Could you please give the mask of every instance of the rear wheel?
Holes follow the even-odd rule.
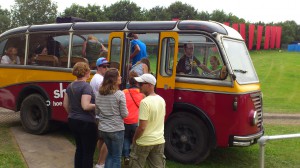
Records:
[[[28,132],[34,134],[41,134],[47,132],[49,128],[50,123],[49,118],[49,114],[47,106],[45,100],[41,95],[37,94],[32,94],[25,98],[22,103],[21,106],[20,112],[21,120],[23,128]]]
[[[206,159],[210,155],[209,137],[209,133],[207,128],[203,121],[193,114],[180,112],[171,116],[168,120],[166,124],[165,132],[166,146],[165,151],[167,158],[183,163],[199,163]]]

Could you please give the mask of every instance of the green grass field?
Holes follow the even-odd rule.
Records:
[[[300,72],[299,74],[300,66],[300,52],[290,52],[284,51],[280,52],[272,50],[274,51],[254,51],[250,53],[252,60],[259,77],[261,84],[263,94],[264,102],[264,112],[285,113],[300,113]]]

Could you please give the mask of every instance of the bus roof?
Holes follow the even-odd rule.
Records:
[[[37,25],[25,26],[12,29],[5,32],[0,35],[0,36],[4,36],[28,32],[51,31],[67,31],[71,30],[78,31],[100,30],[123,31],[137,31],[150,30],[157,31],[155,30],[174,31],[190,31],[194,30],[199,31],[204,31],[210,33],[216,32],[224,35],[228,35],[228,27],[227,27],[220,23],[211,21],[187,20],[177,21],[128,21],[94,22],[85,22],[63,23],[57,23],[51,24]]]

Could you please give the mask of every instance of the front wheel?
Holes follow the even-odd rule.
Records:
[[[47,106],[45,100],[41,95],[37,94],[32,94],[25,98],[21,104],[20,115],[23,128],[28,132],[34,134],[41,134],[46,132],[49,128],[50,123],[49,118],[49,114]]]
[[[166,124],[165,133],[166,144],[165,151],[167,158],[183,163],[199,163],[203,161],[208,157],[210,153],[209,138],[209,134],[208,130],[206,126],[201,119],[194,115],[189,113],[180,112],[172,115],[168,120]]]

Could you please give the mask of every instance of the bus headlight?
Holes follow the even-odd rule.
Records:
[[[258,115],[257,111],[251,111],[250,113],[249,120],[250,118],[250,123],[253,127],[254,126],[258,124]]]

